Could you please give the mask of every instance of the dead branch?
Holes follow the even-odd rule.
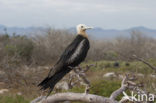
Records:
[[[135,91],[139,94],[140,93],[144,94],[148,93],[144,91],[140,89],[139,89],[138,85],[134,82],[132,81],[136,80],[135,76],[130,77],[130,75],[126,75],[124,79],[122,80],[121,87],[112,93],[110,97],[104,97],[92,94],[89,94],[89,90],[90,84],[89,80],[87,79],[85,73],[90,67],[91,66],[87,66],[86,69],[81,69],[83,68],[79,67],[74,68],[74,72],[78,78],[78,81],[84,80],[82,81],[85,83],[86,87],[85,93],[70,93],[72,92],[64,93],[57,93],[50,96],[46,99],[45,100],[45,96],[41,96],[33,100],[31,103],[57,103],[67,101],[79,101],[87,103],[125,103],[131,100],[131,96],[124,96],[120,101],[116,101],[117,96],[118,96],[123,93],[125,93],[125,92],[127,89]]]
[[[79,67],[81,66],[76,67],[72,68],[74,67],[69,67],[73,69],[74,73],[73,75],[73,73],[69,76],[72,78],[69,78],[69,83],[67,83],[71,86],[73,86],[77,83],[81,81],[83,84],[84,85],[86,86],[85,92],[86,94],[89,93],[90,86],[90,82],[87,78],[86,76],[86,72],[93,66],[96,66],[93,64],[89,65],[84,66],[86,67]],[[74,77],[78,77],[75,79],[78,79],[73,82],[72,81]]]
[[[116,101],[112,100],[109,98],[104,97],[96,95],[91,94],[79,93],[59,93],[55,94],[51,96],[49,96],[45,101],[45,99],[40,102],[41,103],[57,103],[65,101],[81,101],[87,103],[119,103]],[[30,103],[35,103],[37,102],[33,102],[33,101]]]
[[[46,99],[45,100],[45,96],[42,96],[41,98],[41,96],[32,101],[31,103],[56,103],[66,101],[79,101],[87,103],[117,103],[119,102],[115,100],[117,96],[121,94],[121,93],[127,89],[128,89],[129,84],[130,85],[127,80],[128,80],[128,76],[126,76],[123,80],[121,84],[121,88],[120,88],[112,93],[110,97],[111,98],[99,96],[97,95],[89,94],[85,92],[86,93],[70,93],[72,92],[64,93],[57,93],[51,96],[50,96]],[[41,102],[38,102],[39,101]]]
[[[78,80],[84,81],[83,82],[86,87],[85,92],[86,94],[89,93],[90,86],[90,82],[86,77],[85,71],[86,73],[90,68],[92,65],[89,66],[87,65],[85,70],[84,70],[80,67],[79,67],[76,69],[74,69],[75,74],[76,73]]]
[[[121,83],[121,87],[117,90],[112,93],[110,97],[110,99],[115,100],[117,97],[118,96],[122,93],[128,89],[134,88],[136,85],[137,84],[132,81],[133,79],[134,81],[134,77],[129,77],[128,73],[123,79]],[[123,103],[128,100],[126,99],[128,98],[122,98],[119,103]],[[130,80],[131,80],[131,81],[130,82]]]
[[[127,89],[128,85],[128,84],[125,83],[127,79],[127,77],[125,77],[122,81],[121,86],[122,87],[112,93],[110,97],[110,99],[115,100],[117,96]]]
[[[46,96],[40,96],[30,102],[31,103],[41,103],[45,100]]]
[[[140,58],[135,55],[133,55],[134,58],[142,62],[147,65],[152,69],[156,71],[156,67],[155,67],[146,61],[142,58]]]

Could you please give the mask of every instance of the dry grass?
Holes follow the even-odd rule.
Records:
[[[35,34],[35,35],[31,37],[21,36],[17,36],[15,35],[11,37],[7,35],[0,35],[0,88],[6,88],[10,91],[4,95],[14,96],[19,92],[21,92],[23,97],[29,100],[41,94],[37,85],[48,73],[49,69],[57,60],[60,55],[66,47],[73,39],[74,35],[65,30],[59,30],[49,29],[44,32],[39,34]],[[86,59],[86,62],[81,65],[91,64],[96,63],[92,61],[96,61],[97,63],[96,67],[92,68],[88,71],[87,76],[94,86],[95,86],[91,93],[99,93],[99,95],[108,95],[112,90],[110,87],[107,94],[107,88],[102,88],[102,86],[106,87],[112,85],[116,88],[120,85],[120,79],[116,78],[104,78],[103,75],[108,72],[113,72],[118,75],[124,75],[125,73],[136,74],[140,73],[145,77],[138,77],[138,82],[142,82],[147,90],[151,92],[156,92],[154,89],[156,89],[156,79],[149,75],[154,74],[154,73],[149,67],[139,62],[133,61],[132,56],[134,54],[147,60],[151,63],[156,66],[156,40],[142,35],[138,32],[133,32],[130,38],[121,37],[111,41],[98,40],[90,39],[91,45],[88,55]],[[77,86],[70,91],[81,91],[83,90],[77,87]],[[121,65],[118,67],[114,67],[114,62],[117,62]],[[129,66],[124,65],[129,61],[131,61]],[[106,82],[111,79],[111,82]],[[104,92],[98,92],[99,90]]]

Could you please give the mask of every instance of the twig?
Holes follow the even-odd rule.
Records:
[[[138,57],[135,55],[133,55],[133,57],[147,65],[152,69],[156,71],[156,67],[155,67],[143,59]]]
[[[86,85],[85,93],[88,94],[89,92],[90,87],[90,83],[88,79],[86,78],[85,71],[88,71],[91,66],[86,66],[86,69],[84,70],[80,67],[76,69],[74,69],[75,74],[76,73],[79,80],[82,79],[84,84]]]
[[[68,80],[68,84],[70,88],[71,88],[79,82],[82,81],[85,86],[86,86],[85,93],[88,93],[89,92],[90,84],[89,80],[86,78],[86,74],[85,74],[90,68],[91,67],[96,65],[92,64],[91,65],[87,65],[84,67],[79,67],[81,66],[75,67],[68,67],[74,70],[72,71],[74,72],[71,72],[68,79],[66,80]],[[75,80],[76,79],[78,80]]]
[[[127,79],[127,77],[126,77],[122,80],[121,87],[117,90],[115,91],[111,94],[110,99],[111,99],[115,100],[117,96],[127,89],[128,88],[128,84],[125,84],[125,83]]]

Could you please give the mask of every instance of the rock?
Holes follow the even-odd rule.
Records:
[[[21,92],[17,92],[17,95],[22,95],[22,93]]]
[[[1,89],[0,92],[0,94],[4,94],[2,93],[7,92],[10,90],[6,89]]]
[[[69,89],[68,83],[64,81],[61,82],[56,84],[56,89],[67,90]]]
[[[109,72],[105,74],[104,73],[103,77],[116,77],[115,73],[113,72]]]
[[[152,78],[156,78],[156,75],[152,74],[150,74],[151,79]]]

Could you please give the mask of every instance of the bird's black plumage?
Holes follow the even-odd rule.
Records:
[[[44,89],[50,88],[50,92],[52,91],[56,83],[64,77],[67,73],[71,71],[71,67],[73,67],[77,66],[84,60],[86,56],[90,46],[89,44],[89,40],[85,37],[81,35],[77,35],[75,39],[73,41],[65,50],[57,62],[54,66],[50,71],[48,75],[38,86],[41,86],[41,89],[46,90]]]

